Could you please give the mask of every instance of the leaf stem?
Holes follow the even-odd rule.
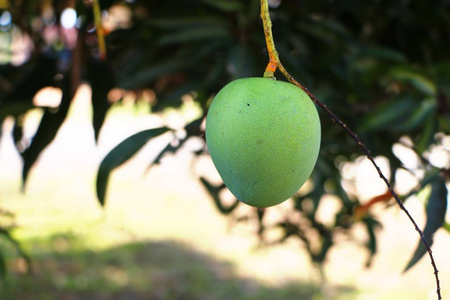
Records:
[[[263,24],[267,47],[268,49],[270,61],[263,76],[265,77],[272,78],[277,67],[289,82],[301,88],[311,99],[317,105],[330,117],[332,121],[337,123],[357,144],[360,147],[379,174],[379,177],[383,180],[392,196],[393,196],[400,208],[407,216],[420,236],[421,240],[428,252],[434,272],[436,283],[436,292],[439,300],[442,299],[437,267],[429,244],[426,240],[424,234],[393,189],[389,181],[383,173],[375,161],[370,151],[356,134],[344,123],[324,104],[317,99],[309,90],[294,79],[286,70],[282,64],[276,51],[272,33],[272,24],[269,13],[268,4],[268,0],[261,0],[261,17]]]

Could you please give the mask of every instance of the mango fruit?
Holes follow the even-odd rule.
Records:
[[[206,119],[206,142],[213,162],[224,183],[237,199],[249,205],[257,207],[268,207],[281,203],[296,193],[309,177],[316,163],[320,147],[321,133],[320,119],[314,104],[304,91],[292,84],[267,78],[243,78],[231,82],[218,92],[211,104]]]

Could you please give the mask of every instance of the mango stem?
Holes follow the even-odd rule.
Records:
[[[261,12],[260,16],[262,20],[267,48],[269,55],[269,62],[265,70],[263,77],[266,78],[270,78],[274,79],[275,78],[274,74],[279,64],[279,59],[278,54],[276,50],[274,41],[272,33],[272,24],[269,13],[268,0],[261,0]]]

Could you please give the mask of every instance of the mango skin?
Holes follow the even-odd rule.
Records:
[[[249,205],[257,207],[266,207],[278,204],[295,194],[309,177],[315,165],[320,148],[321,132],[320,120],[315,106],[306,93],[294,85],[289,83],[265,78],[246,78],[233,81],[224,87],[215,97],[209,109],[206,121],[206,141],[213,162],[225,184],[236,198]]]

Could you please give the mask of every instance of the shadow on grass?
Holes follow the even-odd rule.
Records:
[[[77,245],[77,239],[68,235],[58,235],[45,242],[34,242],[30,244],[33,258],[33,273],[29,275],[19,273],[14,267],[0,287],[0,299],[68,299],[189,299],[323,299],[318,286],[296,282],[292,282],[277,288],[268,286],[253,279],[243,278],[236,273],[231,263],[218,260],[175,241],[152,241],[127,244],[99,252],[90,251]],[[335,292],[339,299],[350,299],[355,292],[347,288],[338,288]]]

